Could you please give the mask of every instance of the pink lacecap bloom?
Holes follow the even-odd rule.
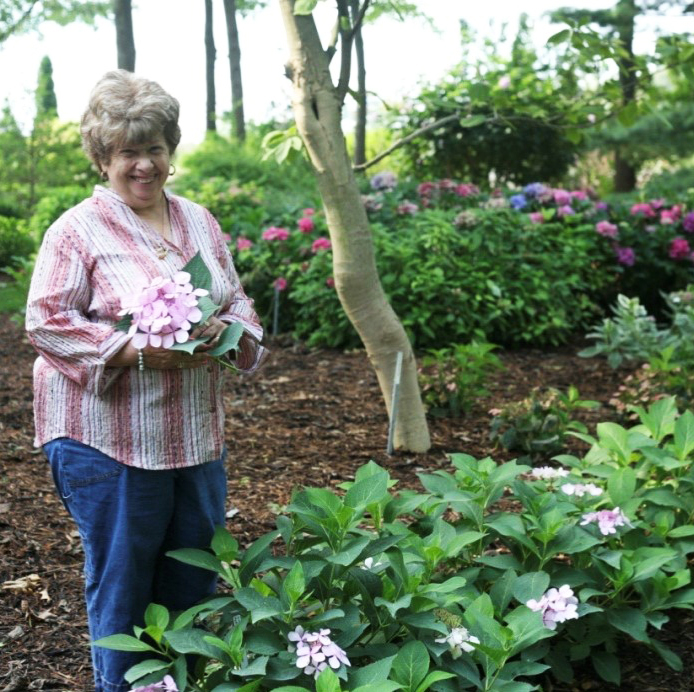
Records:
[[[314,254],[322,250],[331,250],[331,243],[328,237],[321,236],[315,240],[312,245],[311,249]]]
[[[237,239],[236,245],[238,252],[242,251],[246,249],[250,249],[253,245],[251,240],[244,236],[239,236]]]
[[[689,243],[685,238],[679,236],[672,239],[669,250],[669,257],[676,260],[688,259],[690,255],[691,251]]]
[[[131,692],[158,692],[162,690],[165,692],[179,692],[174,680],[170,675],[166,675],[163,680],[157,683],[133,689]]]
[[[224,232],[222,233],[222,237],[226,243],[230,243],[232,240],[231,234]]]
[[[312,216],[314,213],[315,215],[315,209],[311,208],[306,208],[302,210],[302,214],[305,216]]]
[[[532,212],[528,215],[531,222],[535,224],[542,224],[544,221],[544,216],[542,212],[538,211],[534,212]]]
[[[668,225],[676,223],[680,218],[682,209],[680,205],[676,205],[668,210],[664,209],[660,211],[660,223]]]
[[[597,201],[594,206],[595,210],[600,211],[604,211],[608,209],[608,205],[606,202],[602,201]]]
[[[344,651],[331,640],[330,635],[331,629],[322,629],[317,632],[305,632],[301,626],[297,626],[294,631],[289,633],[287,637],[290,642],[296,642],[296,645],[290,644],[288,648],[290,652],[295,652],[297,657],[295,663],[296,667],[301,668],[305,674],[312,675],[316,678],[328,666],[336,671],[341,665],[350,666],[351,664]]]
[[[588,513],[583,515],[580,525],[586,525],[590,523],[597,523],[600,531],[605,536],[616,533],[616,527],[629,525],[628,519],[618,506],[612,510],[601,510],[597,512]]]
[[[694,232],[694,212],[691,212],[683,217],[682,223],[684,231],[689,232]]]
[[[431,195],[432,192],[436,190],[436,184],[430,181],[426,181],[419,184],[417,190],[418,194],[423,197],[427,197]]]
[[[289,235],[289,231],[285,228],[275,227],[273,226],[263,231],[262,236],[263,240],[270,241],[278,240],[283,241],[287,239]]]
[[[659,210],[663,207],[665,206],[666,199],[660,198],[659,199],[651,200],[650,205],[655,211]]]
[[[550,588],[539,600],[531,599],[526,602],[527,607],[536,612],[542,613],[543,623],[546,627],[552,630],[556,629],[557,624],[570,619],[577,619],[579,616],[577,610],[578,600],[574,595],[573,590],[566,584],[558,588]]]
[[[571,193],[564,189],[553,189],[552,193],[555,204],[560,207],[566,205],[570,205],[572,200]]]
[[[574,209],[570,205],[566,204],[558,207],[557,210],[557,214],[559,217],[570,216],[575,214]]]
[[[412,215],[416,214],[419,210],[418,205],[408,201],[405,201],[397,206],[397,213],[403,215],[407,214]]]
[[[187,342],[192,325],[202,319],[202,313],[198,307],[198,298],[209,294],[206,289],[195,289],[190,283],[191,276],[188,272],[178,271],[171,280],[158,276],[139,292],[123,298],[119,315],[132,315],[132,322],[128,334],[134,347],[139,350],[148,346],[169,348],[175,343]]]
[[[287,287],[288,283],[285,277],[279,277],[274,281],[273,285],[276,290],[280,291],[284,291]]]
[[[312,218],[308,217],[303,217],[298,220],[297,224],[299,231],[303,233],[308,233],[312,232],[315,228],[315,223]]]
[[[625,247],[615,246],[615,251],[617,258],[618,263],[627,266],[633,266],[636,258],[635,253],[633,249],[629,247]]]
[[[479,194],[479,188],[475,185],[471,183],[460,183],[456,188],[456,193],[459,197],[463,197],[474,196]]]
[[[505,76],[500,77],[498,81],[497,85],[500,89],[504,89],[504,90],[509,88],[511,84],[511,80],[509,76],[507,75],[503,75]]]
[[[335,282],[333,277],[328,277],[326,280],[326,286],[328,286],[330,288],[334,288],[335,286]]]
[[[642,216],[646,218],[656,218],[656,212],[654,208],[650,204],[646,203],[638,203],[631,206],[630,213],[633,215],[638,215]]]
[[[584,190],[574,190],[570,192],[571,197],[580,201],[584,201],[588,199],[588,193]]]
[[[441,190],[454,191],[457,189],[458,185],[456,182],[450,179],[441,179],[438,183],[438,188]]]
[[[597,223],[595,227],[597,233],[605,237],[616,239],[618,236],[618,227],[614,224],[613,224],[608,221],[604,220]]]

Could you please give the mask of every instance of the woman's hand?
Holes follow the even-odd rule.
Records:
[[[142,349],[143,363],[146,368],[165,370],[170,369],[187,369],[201,367],[209,364],[209,359],[202,353],[195,353],[191,355],[182,351],[147,346],[146,348]],[[105,364],[110,367],[138,367],[138,352],[129,341],[125,346]]]
[[[219,342],[221,334],[228,325],[215,317],[210,317],[205,323],[196,327],[191,333],[191,339],[205,339],[207,343],[199,345],[196,349],[195,353],[202,353],[216,347]]]

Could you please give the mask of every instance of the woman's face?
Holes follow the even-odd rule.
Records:
[[[137,145],[124,144],[117,147],[108,164],[104,168],[112,189],[117,192],[130,207],[137,211],[143,211],[157,207],[162,198],[162,190],[169,174],[170,160],[168,147],[162,135],[154,139]]]

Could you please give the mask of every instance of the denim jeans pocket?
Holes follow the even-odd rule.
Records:
[[[60,475],[63,480],[63,491],[69,495],[74,491],[104,482],[119,476],[124,471],[124,465],[93,448],[68,438],[62,438],[58,453],[58,462]]]

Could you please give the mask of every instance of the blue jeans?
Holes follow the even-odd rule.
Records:
[[[165,556],[167,551],[179,548],[209,548],[216,525],[224,525],[226,485],[224,458],[196,466],[173,470],[145,470],[124,465],[93,448],[68,438],[59,438],[44,445],[56,486],[65,505],[77,525],[84,547],[86,600],[91,640],[118,633],[132,634],[133,626],[144,626],[143,614],[150,601],[160,604],[174,611],[186,609],[213,593],[217,577],[213,572],[190,566]],[[127,692],[132,687],[122,678],[127,669],[142,659],[143,655],[91,647],[96,692]]]

